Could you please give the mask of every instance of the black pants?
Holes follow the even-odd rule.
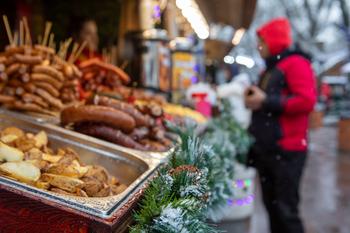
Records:
[[[262,153],[253,149],[250,155],[250,161],[254,161],[254,166],[258,170],[262,191],[264,203],[269,215],[271,233],[304,233],[303,225],[299,215],[299,210],[298,206],[299,202],[299,192],[300,182],[304,165],[306,160],[306,152],[293,152],[278,150],[276,152]]]

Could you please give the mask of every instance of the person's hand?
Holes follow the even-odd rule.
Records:
[[[245,100],[245,104],[247,108],[254,110],[259,110],[262,106],[262,105],[266,98],[266,93],[258,87],[256,86],[252,86],[248,88],[247,88],[244,94]]]

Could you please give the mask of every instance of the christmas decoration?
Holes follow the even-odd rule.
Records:
[[[240,127],[229,113],[231,111],[225,102],[222,113],[219,118],[215,118],[209,122],[207,129],[200,137],[195,135],[195,125],[189,124],[183,127],[177,127],[169,123],[167,125],[174,132],[178,134],[182,142],[175,151],[171,157],[168,164],[160,169],[157,176],[151,181],[142,201],[141,200],[140,209],[135,215],[136,225],[131,228],[131,233],[175,233],[179,232],[184,233],[214,233],[219,232],[205,222],[208,218],[215,221],[219,220],[222,209],[227,206],[227,202],[233,195],[233,188],[232,184],[234,172],[234,161],[239,153],[243,155],[247,152],[251,140],[245,130]]]

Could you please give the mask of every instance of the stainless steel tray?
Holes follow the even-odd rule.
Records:
[[[113,146],[100,140],[80,134],[75,133],[56,126],[45,123],[40,123],[24,118],[3,112],[0,112],[0,129],[9,126],[15,126],[29,132],[36,132],[43,130],[47,132],[51,148],[65,147],[70,147],[77,151],[82,161],[87,164],[95,164],[103,166],[113,175],[117,177],[120,181],[129,186],[124,192],[118,195],[104,198],[88,198],[63,195],[40,189],[0,176],[0,184],[11,189],[25,193],[39,198],[45,201],[54,202],[56,206],[61,206],[70,208],[95,216],[102,218],[108,218],[111,216],[139,190],[142,185],[152,174],[157,169],[161,162],[153,157],[142,156],[141,154],[125,148]]]
[[[23,119],[30,121],[34,121],[43,124],[41,123],[46,123],[59,128],[63,128],[60,125],[60,121],[59,117],[48,116],[41,114],[34,113],[22,112],[13,111],[2,108],[0,108],[0,112],[13,117]],[[128,151],[133,152],[138,154],[142,157],[151,157],[155,159],[162,160],[160,161],[165,162],[167,161],[174,150],[176,145],[174,145],[174,147],[165,152],[145,151],[141,151],[128,148],[127,147]],[[65,129],[65,130],[76,133],[75,137],[81,137],[82,134],[86,139],[90,140],[95,139],[93,140],[100,143],[103,142],[107,144],[112,147],[117,147],[118,149],[125,148],[116,144],[100,139],[86,135],[77,132],[72,129],[66,128]],[[180,143],[179,139],[176,139],[177,143]],[[174,137],[173,135],[170,137]]]
[[[5,108],[0,108],[0,112],[2,113],[6,113],[7,115],[11,115],[15,117],[18,117],[41,123],[48,123],[55,124],[59,124],[60,121],[59,116],[51,116],[43,114],[31,112],[24,112],[9,110]]]

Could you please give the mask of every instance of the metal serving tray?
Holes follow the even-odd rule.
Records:
[[[39,122],[40,123],[44,123],[59,124],[60,120],[58,115],[56,116],[51,116],[43,114],[31,112],[23,112],[11,110],[9,110],[5,108],[0,108],[0,112],[2,113],[6,113],[8,115],[13,115],[11,116],[27,119],[33,121]]]
[[[73,149],[80,155],[80,159],[86,164],[94,164],[103,166],[123,183],[129,187],[120,194],[114,196],[101,198],[88,198],[63,195],[40,189],[0,176],[0,185],[7,187],[14,191],[37,197],[47,203],[60,207],[67,207],[87,214],[106,219],[113,215],[121,207],[133,196],[160,165],[161,161],[151,157],[143,156],[141,154],[125,148],[115,146],[111,147],[109,143],[69,131],[62,128],[44,123],[40,123],[16,116],[4,112],[0,112],[0,129],[10,126],[14,126],[22,129],[26,131],[35,133],[43,130],[48,134],[50,146],[55,149],[61,147],[69,147]]]

